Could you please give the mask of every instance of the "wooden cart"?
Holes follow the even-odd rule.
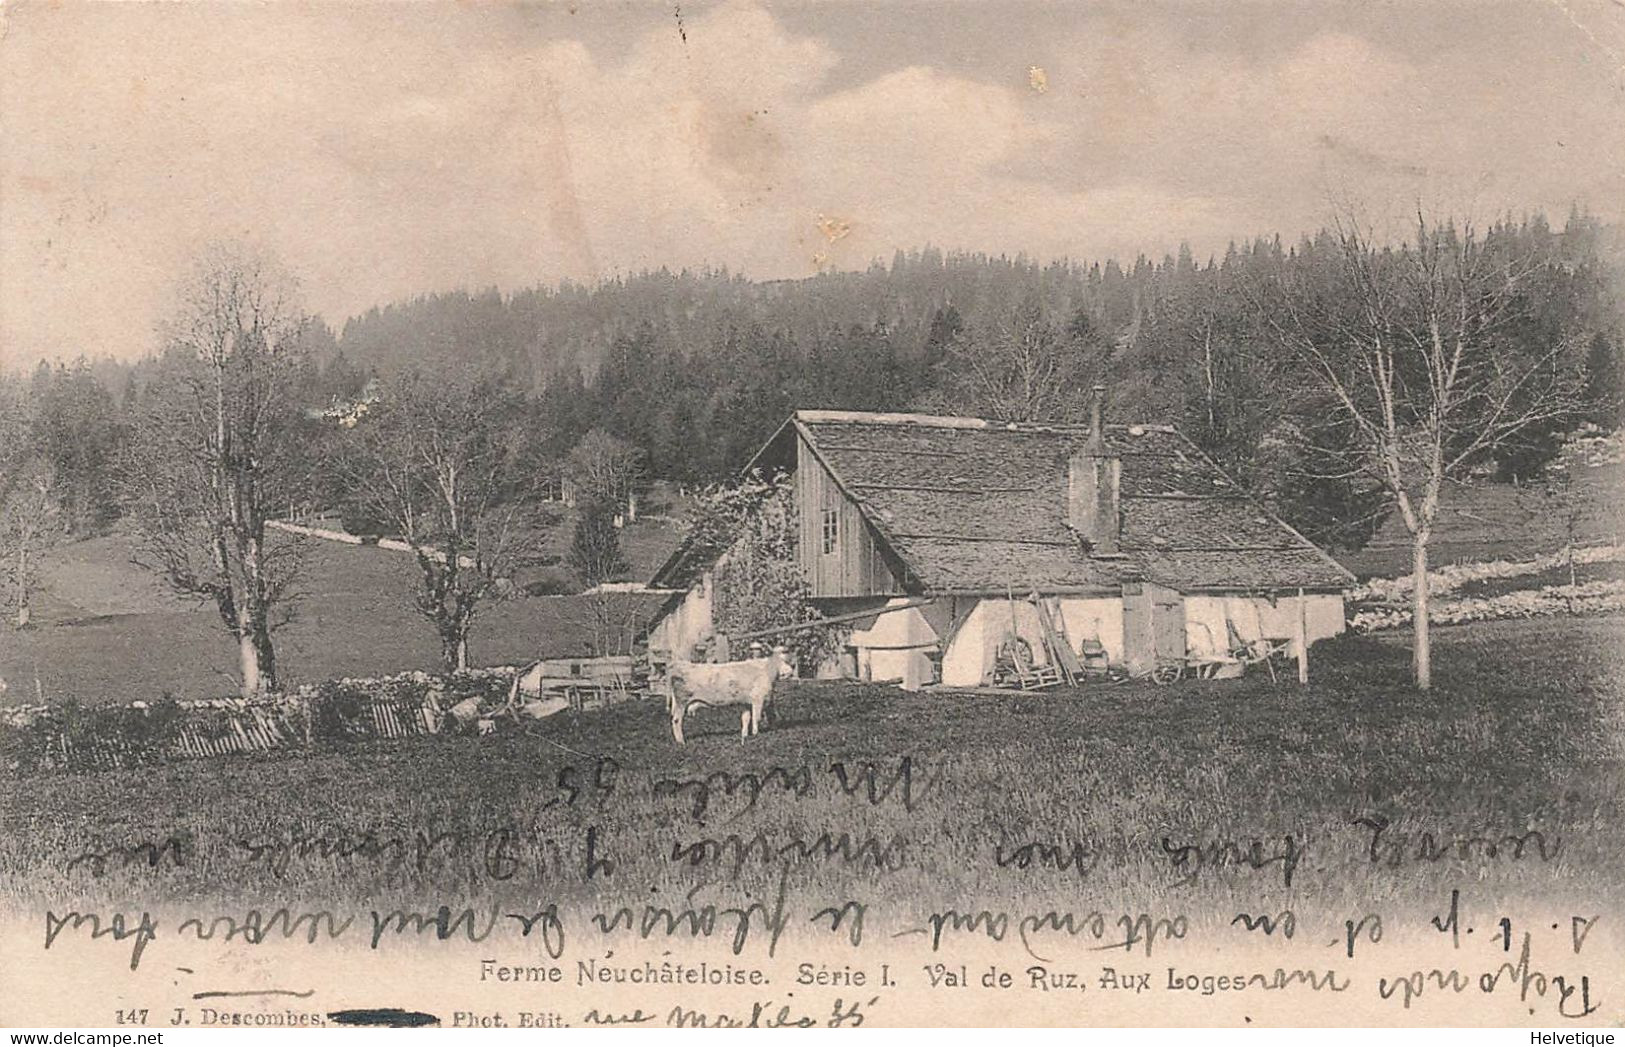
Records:
[[[540,660],[527,677],[527,692],[532,679],[539,673],[539,695],[544,698],[565,697],[573,710],[608,705],[638,697],[645,693],[648,685],[647,668],[631,655],[549,659]]]

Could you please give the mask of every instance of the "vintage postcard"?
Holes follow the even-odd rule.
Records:
[[[1396,5],[1027,2],[17,3],[0,10],[0,1025],[138,1032],[319,1027],[1495,1026],[1566,1032],[1625,1021],[1625,10],[1619,0],[1454,0]]]

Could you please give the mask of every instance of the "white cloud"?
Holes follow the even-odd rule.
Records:
[[[1450,39],[1402,54],[1371,37],[1339,27],[1251,53],[1177,32],[1166,16],[1079,16],[1075,33],[1025,39],[1020,62],[952,71],[924,56],[856,60],[838,9],[822,15],[815,36],[746,1],[687,14],[653,8],[627,31],[579,32],[561,11],[538,30],[529,9],[366,5],[299,10],[235,6],[27,8],[10,14],[0,67],[0,353],[144,352],[169,279],[201,240],[243,232],[269,242],[303,278],[311,303],[335,320],[374,303],[461,285],[511,287],[659,265],[723,264],[763,277],[804,274],[820,263],[851,267],[921,243],[1045,256],[1161,252],[1188,238],[1203,252],[1231,237],[1314,226],[1340,186],[1398,199],[1461,184],[1484,189],[1484,200],[1563,209],[1574,194],[1615,215],[1625,197],[1625,126],[1617,83],[1598,69],[1576,78],[1562,36],[1452,48]],[[1043,65],[1046,90],[1032,90],[1029,67]]]

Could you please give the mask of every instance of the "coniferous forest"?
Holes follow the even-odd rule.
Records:
[[[1108,387],[1108,411],[1115,420],[1174,424],[1306,533],[1332,545],[1356,548],[1381,520],[1384,499],[1354,477],[1335,475],[1312,460],[1336,433],[1305,437],[1326,414],[1325,399],[1306,383],[1300,392],[1276,330],[1284,294],[1302,297],[1333,278],[1341,243],[1333,229],[1292,243],[1276,237],[1231,245],[1221,256],[1072,262],[915,250],[857,272],[830,272],[799,280],[757,281],[724,270],[638,273],[597,284],[438,293],[374,308],[335,327],[317,316],[302,323],[300,396],[312,409],[353,400],[375,379],[406,372],[491,374],[527,396],[536,462],[562,462],[583,435],[598,429],[641,450],[644,477],[699,485],[729,477],[793,409],[911,410],[1025,420],[1077,420],[1095,383]],[[1623,394],[1620,231],[1575,211],[1558,227],[1543,216],[1501,221],[1474,232],[1486,247],[1508,259],[1535,259],[1514,285],[1521,306],[1497,335],[1523,350],[1562,345],[1561,363],[1584,377],[1581,395],[1565,417],[1546,418],[1499,445],[1476,469],[1483,475],[1510,482],[1537,476],[1568,433],[1585,424],[1616,428]],[[52,466],[67,528],[82,535],[110,525],[118,510],[113,473],[132,418],[165,382],[165,346],[132,364],[101,361],[41,367],[29,377],[33,441]]]

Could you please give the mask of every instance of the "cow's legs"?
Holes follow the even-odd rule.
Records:
[[[675,742],[680,745],[684,744],[684,722],[691,703],[691,695],[681,681],[668,674],[666,682],[668,702],[668,710],[670,715],[672,732]]]
[[[741,740],[743,741],[753,733],[752,710],[748,707],[741,710]]]

